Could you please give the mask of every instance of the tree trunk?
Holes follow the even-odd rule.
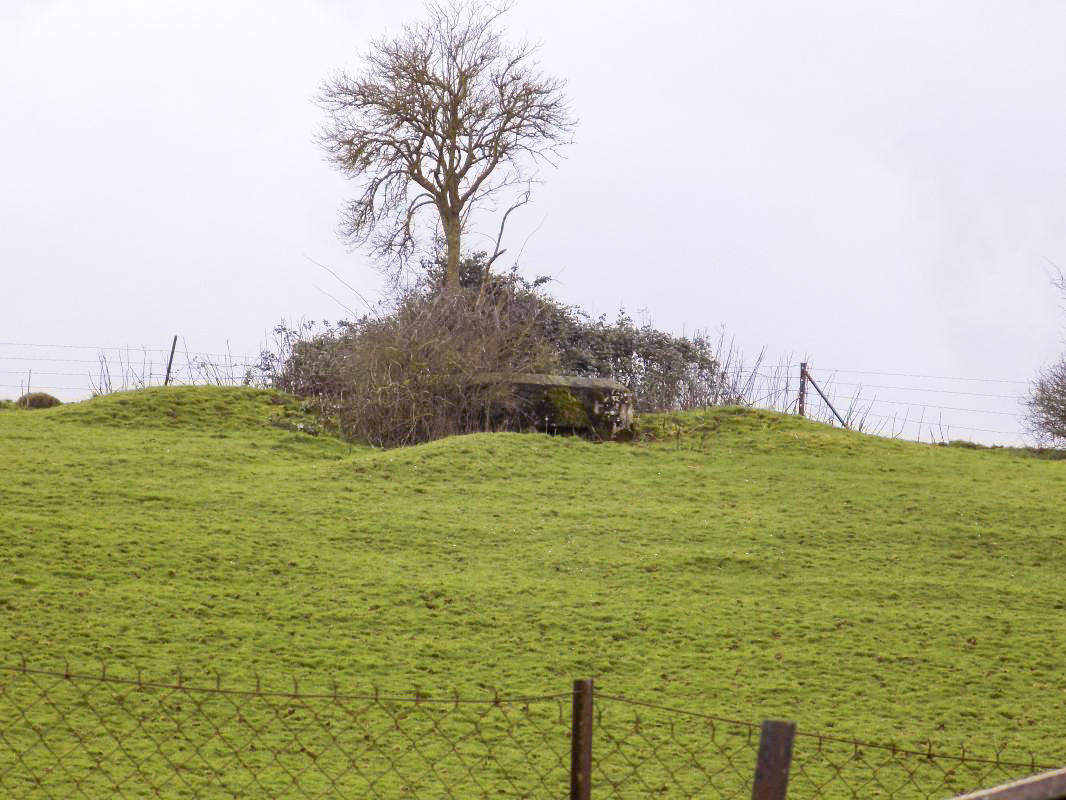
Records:
[[[444,224],[447,253],[447,261],[444,285],[448,288],[457,289],[460,284],[459,268],[460,260],[460,220],[456,217],[450,217],[443,220]]]

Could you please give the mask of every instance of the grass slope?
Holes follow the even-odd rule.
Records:
[[[283,685],[294,674],[309,686],[334,677],[345,686],[469,694],[565,691],[574,677],[595,677],[601,690],[751,720],[777,715],[798,720],[802,728],[878,739],[985,747],[1004,742],[1052,761],[1066,758],[1060,728],[1066,713],[1066,520],[1066,464],[1010,452],[933,447],[857,435],[769,412],[729,409],[651,419],[659,443],[593,445],[580,440],[509,434],[464,436],[394,451],[371,450],[287,429],[306,423],[295,403],[267,391],[181,388],[124,393],[43,411],[0,413],[0,651],[41,666],[96,670],[101,660],[128,674],[136,665],[152,676],[223,674],[231,685],[251,685],[254,674]]]

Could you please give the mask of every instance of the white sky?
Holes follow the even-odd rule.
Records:
[[[1065,350],[1062,302],[1048,283],[1054,263],[1066,267],[1066,4],[1059,2],[659,2],[519,1],[505,19],[513,36],[543,43],[539,59],[545,70],[564,78],[579,122],[573,147],[514,223],[508,243],[526,275],[553,274],[552,293],[597,315],[624,308],[674,332],[723,327],[749,355],[765,345],[771,363],[807,355],[819,378],[845,370],[1026,381]],[[383,282],[365,254],[346,251],[335,230],[348,185],[325,161],[313,137],[324,118],[312,101],[323,78],[340,68],[356,73],[367,43],[422,15],[422,2],[346,0],[0,0],[0,397],[15,397],[31,368],[34,386],[84,387],[98,346],[162,349],[176,333],[191,352],[255,354],[279,319],[339,319],[347,314],[327,293],[355,309],[361,302],[309,258],[327,265],[371,300],[380,296]],[[1013,442],[1016,436],[963,429],[1020,431],[1016,396],[1027,386],[836,373],[840,392],[879,398],[873,413],[924,416],[942,419],[952,438]],[[23,344],[82,345],[86,350],[14,346]],[[77,388],[52,391],[63,398],[86,396]]]

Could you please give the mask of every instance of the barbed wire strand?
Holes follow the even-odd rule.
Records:
[[[946,394],[975,397],[982,397],[1002,399],[1021,399],[1019,394],[1002,394],[971,392],[910,386],[899,386],[872,384],[838,381],[833,381],[832,386],[849,386],[858,388],[909,391],[916,391],[940,394]]]
[[[102,346],[58,344],[25,343],[17,342],[0,342],[0,346],[44,348],[49,349],[76,349],[106,351],[114,350],[118,351],[162,353],[169,356],[170,348],[154,348],[127,345],[121,346]],[[199,352],[194,354],[222,358],[230,358],[232,353],[213,353]]]
[[[933,760],[937,759],[973,763],[989,764],[1008,767],[1031,768],[1046,770],[1058,769],[1062,765],[1051,765],[1038,763],[1033,760],[1026,762],[1016,762],[978,756],[952,754],[932,750],[931,747],[925,750],[915,750],[888,743],[880,743],[834,735],[810,732],[797,729],[794,736],[849,745],[855,747],[884,750],[897,754],[917,756]]]
[[[1031,381],[990,378],[965,377],[933,375],[909,373],[889,372],[818,367],[808,365],[808,372],[826,372],[852,374],[863,374],[936,380],[1015,384],[1020,385],[1030,385]]]
[[[54,363],[80,363],[100,365],[101,361],[97,359],[55,358],[17,357],[0,356],[0,362],[9,361],[14,361]],[[201,360],[204,366],[233,367],[258,367],[260,362],[230,361],[211,361]],[[109,366],[131,365],[142,363],[135,360],[127,360],[114,363],[107,362]],[[190,359],[187,363],[195,365],[194,359]],[[165,363],[165,360],[161,362],[147,362],[150,363]],[[200,354],[188,354],[195,357]]]
[[[845,395],[836,394],[832,397],[836,401],[852,401],[856,403],[883,403],[895,405],[901,405],[916,408],[954,411],[1005,416],[1020,419],[1023,415],[1019,412],[1008,412],[985,409],[977,409],[971,408],[942,406],[918,402],[884,399],[873,397],[866,397],[859,395]]]
[[[645,701],[641,701],[597,691],[594,696],[598,700],[604,699],[627,705],[636,706],[678,714],[755,729],[760,728],[759,724],[742,721],[705,713],[692,711],[658,704]]]
[[[942,422],[938,420],[934,421],[919,419],[902,419],[897,416],[891,416],[868,412],[854,414],[855,418],[871,417],[897,423],[901,425],[912,425],[931,429],[935,427],[950,430],[959,430],[1007,435],[1021,438],[1025,435],[1025,431],[1018,430],[1014,431],[1007,431],[954,425]]]
[[[73,681],[88,681],[202,694],[217,694],[247,697],[269,697],[303,699],[337,699],[349,701],[373,701],[407,703],[494,705],[505,704],[519,704],[554,701],[571,698],[573,692],[540,695],[496,696],[489,698],[434,697],[419,695],[352,694],[337,692],[301,692],[297,691],[224,689],[217,685],[213,687],[192,686],[183,682],[174,684],[130,678],[122,678],[106,675],[106,667],[99,675],[42,669],[25,666],[0,665],[0,671],[57,678]]]

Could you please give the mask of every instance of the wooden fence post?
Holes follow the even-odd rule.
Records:
[[[762,725],[760,741],[752,791],[752,800],[786,800],[788,778],[796,726],[794,722],[779,720],[765,720]]]
[[[806,410],[806,397],[807,389],[806,385],[807,375],[807,362],[801,362],[800,367],[800,380],[798,394],[798,415],[804,418]]]
[[[593,716],[593,680],[574,680],[573,689],[571,776],[570,800],[591,800],[591,763]]]

